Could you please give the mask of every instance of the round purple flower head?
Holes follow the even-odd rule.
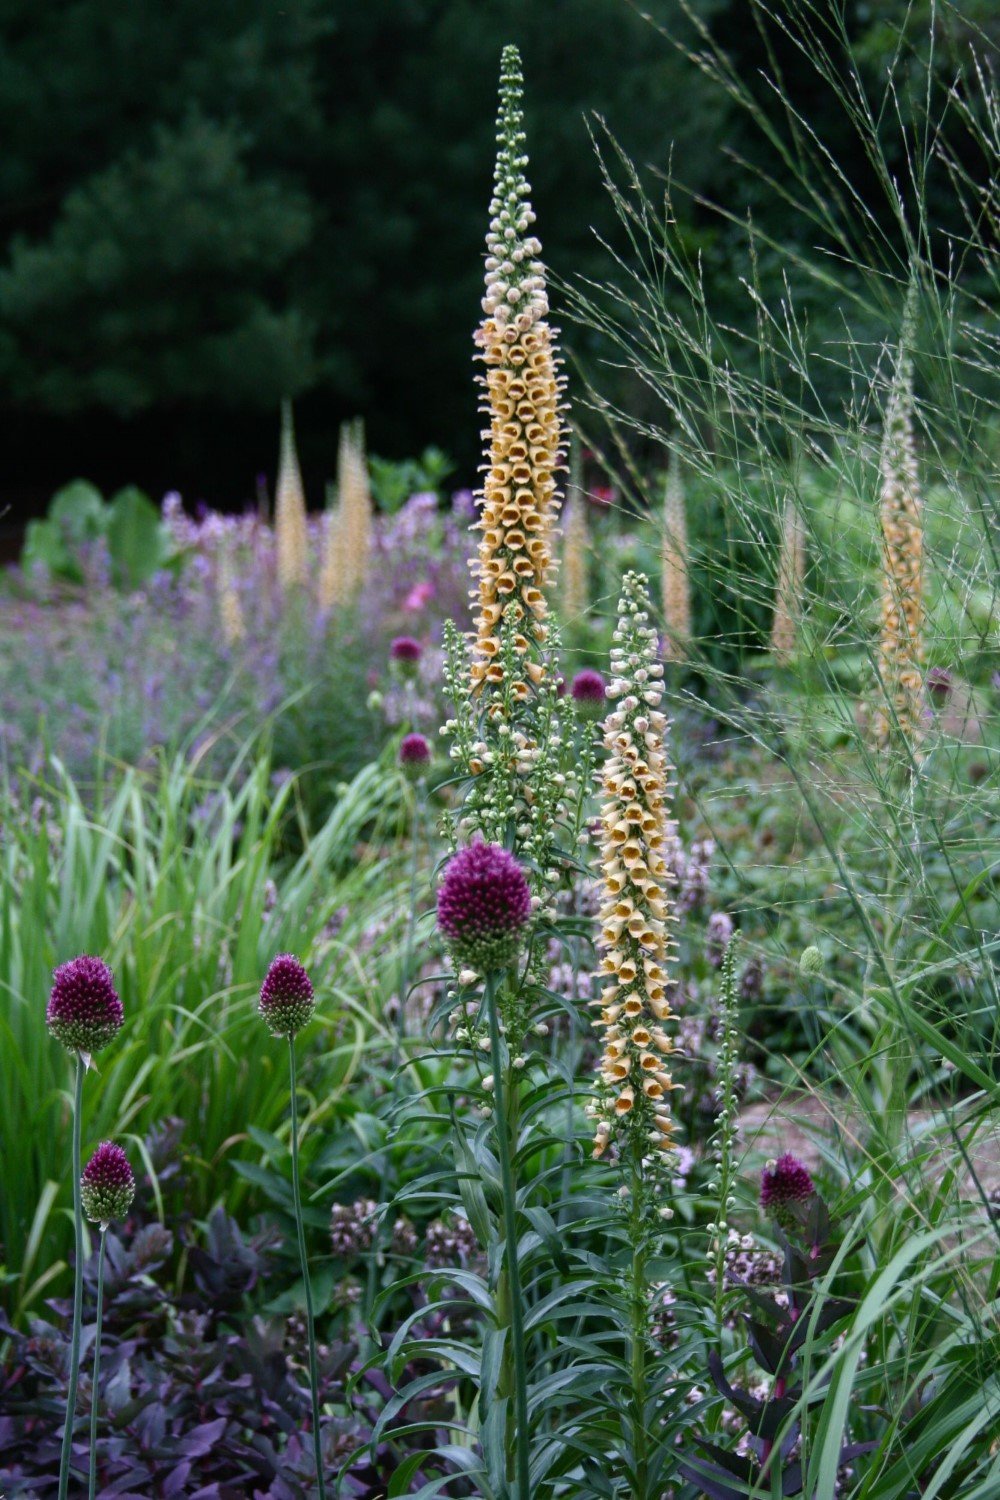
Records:
[[[431,756],[430,746],[427,740],[422,734],[414,732],[404,736],[400,743],[398,753],[399,764],[407,775],[418,777],[427,769]]]
[[[311,1019],[315,1005],[313,986],[305,969],[296,957],[290,954],[279,954],[272,960],[262,985],[259,1002],[259,1012],[274,1036],[292,1036]]]
[[[123,1007],[114,986],[113,975],[107,965],[98,957],[82,955],[58,967],[55,971],[46,1013],[46,1021],[50,1034],[71,1052],[95,1053],[109,1044],[121,1029],[124,1019]]]
[[[423,654],[422,645],[415,639],[408,636],[402,636],[393,639],[390,644],[389,651],[390,662],[409,676],[414,674]]]
[[[437,903],[438,926],[447,941],[457,963],[483,973],[507,967],[514,963],[522,946],[531,911],[530,893],[527,880],[517,860],[500,845],[487,843],[480,840],[463,848],[447,863],[438,892]]]
[[[785,1153],[763,1171],[761,1179],[760,1205],[780,1221],[787,1218],[790,1206],[808,1200],[815,1192],[815,1187],[807,1168],[791,1153]]]
[[[574,678],[571,685],[571,693],[574,700],[579,703],[597,702],[603,704],[606,694],[605,682],[601,673],[593,669],[582,669]]]
[[[126,1154],[118,1144],[105,1141],[100,1144],[83,1171],[81,1179],[82,1205],[87,1218],[106,1227],[110,1222],[124,1219],[131,1205],[135,1190],[135,1179]]]

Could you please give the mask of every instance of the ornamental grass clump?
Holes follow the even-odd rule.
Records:
[[[48,1032],[75,1057],[75,1084],[72,1125],[72,1172],[74,1207],[74,1291],[67,1407],[61,1450],[58,1498],[66,1500],[69,1485],[73,1430],[78,1389],[83,1287],[83,1186],[81,1168],[81,1123],[84,1074],[94,1055],[112,1042],[124,1023],[124,1012],[110,968],[98,956],[82,955],[56,968],[46,1012]]]
[[[579,442],[574,442],[571,456],[570,479],[562,515],[562,552],[560,574],[560,601],[563,620],[570,622],[582,622],[586,620],[589,608],[589,585],[588,572],[589,536],[585,499],[582,486],[582,461]]]
[[[93,1368],[91,1386],[91,1412],[89,1458],[89,1498],[95,1500],[97,1480],[96,1444],[103,1313],[104,1277],[107,1231],[111,1223],[123,1220],[129,1212],[135,1193],[135,1178],[124,1149],[112,1142],[106,1141],[100,1144],[83,1171],[80,1184],[83,1210],[89,1220],[98,1225],[100,1230]]]
[[[307,972],[295,955],[283,953],[273,959],[264,978],[259,995],[258,1010],[273,1036],[288,1038],[290,1084],[292,1192],[301,1272],[305,1297],[313,1444],[319,1500],[324,1500],[326,1495],[320,1419],[319,1386],[314,1310],[302,1212],[299,1173],[298,1109],[295,1035],[312,1018],[315,1008],[314,988]]]
[[[484,318],[476,337],[483,363],[488,445],[478,555],[472,567],[477,583],[472,681],[475,689],[495,687],[502,679],[501,626],[505,618],[513,623],[517,664],[516,694],[524,697],[528,681],[538,682],[544,669],[531,650],[546,641],[548,609],[545,592],[554,572],[552,542],[557,507],[556,474],[562,463],[563,426],[560,407],[563,382],[559,374],[539,240],[530,232],[535,216],[529,202],[521,102],[523,82],[518,50],[508,45],[502,54],[497,160],[487,245]]]
[[[913,379],[912,352],[914,305],[912,294],[908,297],[894,375],[886,408],[880,464],[881,483],[880,526],[882,549],[882,572],[877,670],[880,696],[873,719],[874,737],[880,748],[887,748],[899,735],[914,753],[923,732],[923,531],[922,504],[913,423]]]
[[[787,665],[793,660],[796,651],[801,614],[806,562],[804,523],[794,500],[789,496],[785,504],[770,644],[772,656],[778,665]]]
[[[691,634],[691,608],[687,524],[684,492],[679,463],[675,452],[670,453],[664,497],[662,550],[661,554],[661,594],[664,625],[664,654],[668,659],[680,661],[687,657]]]
[[[275,534],[278,580],[282,590],[304,585],[308,575],[308,533],[306,500],[296,447],[291,403],[286,401],[282,403],[281,441],[275,507]]]

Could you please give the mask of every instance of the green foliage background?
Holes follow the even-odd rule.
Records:
[[[605,239],[619,243],[612,210],[588,134],[600,118],[653,182],[670,169],[686,190],[675,209],[713,287],[730,298],[737,323],[748,316],[737,278],[748,211],[761,235],[761,274],[768,278],[767,241],[805,232],[767,172],[775,160],[767,140],[734,128],[730,99],[695,63],[704,24],[744,81],[776,66],[789,100],[855,183],[871,169],[840,108],[798,65],[778,23],[744,0],[651,0],[647,18],[626,0],[288,0],[221,0],[218,5],[80,0],[56,7],[0,0],[0,400],[28,434],[63,432],[67,447],[95,425],[102,449],[124,444],[123,472],[93,474],[105,486],[192,482],[200,464],[213,498],[241,498],[274,442],[258,449],[259,417],[286,394],[304,397],[304,449],[320,433],[332,458],[337,417],[364,411],[375,450],[403,455],[434,441],[457,454],[464,477],[473,473],[478,425],[469,371],[491,171],[496,75],[501,44],[517,41],[525,59],[531,177],[546,257],[556,279],[607,275]],[[895,63],[904,117],[923,81],[930,4],[893,0],[831,4],[868,70],[874,98]],[[990,0],[937,7],[936,62],[942,82],[970,64],[970,45],[988,58],[1000,38],[1000,20]],[[838,324],[839,307],[814,293],[808,306],[818,337]],[[565,329],[571,355],[591,365],[601,352],[591,335]],[[17,456],[28,477],[47,468],[30,435]]]

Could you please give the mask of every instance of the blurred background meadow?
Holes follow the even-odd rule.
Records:
[[[483,1278],[494,1250],[469,1183],[483,1164],[451,1144],[482,1076],[442,1040],[450,979],[433,920],[433,888],[460,792],[439,730],[453,712],[445,666],[447,622],[467,631],[483,451],[474,364],[501,46],[523,54],[529,177],[567,385],[565,464],[551,600],[585,768],[600,756],[578,674],[607,667],[622,575],[647,575],[663,664],[677,784],[668,864],[677,905],[678,1228],[653,1261],[655,1464],[641,1493],[629,1468],[601,1473],[622,1374],[593,1306],[563,1339],[543,1310],[574,1277],[552,1246],[564,1231],[615,1286],[620,1266],[602,1239],[582,1117],[597,1051],[586,1008],[597,993],[595,848],[583,841],[543,958],[553,1033],[539,1047],[566,1087],[537,1124],[566,1138],[526,1152],[525,1216],[553,1259],[533,1282],[536,1350],[554,1384],[531,1408],[540,1497],[852,1496],[859,1500],[1000,1497],[1000,938],[999,426],[1000,16],[991,0],[517,0],[306,0],[42,6],[0,2],[0,547],[0,1394],[0,1478],[9,1497],[54,1493],[71,1280],[70,1078],[43,1020],[52,967],[82,952],[103,955],[119,980],[127,1026],[86,1093],[84,1138],[126,1144],[140,1185],[130,1221],[112,1232],[101,1471],[109,1494],[304,1497],[315,1493],[287,1166],[289,1081],[254,1004],[269,959],[290,950],[310,967],[320,1007],[300,1046],[306,1216],[321,1331],[326,1453],[345,1495],[516,1495],[477,1468]],[[802,1379],[769,1428],[712,1373],[710,1347],[761,1401],[767,1360],[738,1312],[749,1287],[783,1285],[785,1245],[759,1211],[759,1171],[787,1149],[807,1163],[835,1223],[821,1290],[841,1300],[813,1320]],[[920,501],[901,547],[917,565],[917,614],[888,620],[886,514],[899,488]],[[720,1101],[733,1106],[730,1232],[715,1286],[703,1269],[719,1214]],[[432,747],[423,779],[407,776],[399,743],[418,732]],[[678,1467],[705,1433],[734,1458]],[[741,957],[727,999],[719,974],[734,932]]]

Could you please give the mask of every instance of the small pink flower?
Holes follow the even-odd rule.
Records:
[[[409,612],[420,612],[435,595],[434,585],[429,580],[422,580],[412,587],[404,600],[403,609]]]

